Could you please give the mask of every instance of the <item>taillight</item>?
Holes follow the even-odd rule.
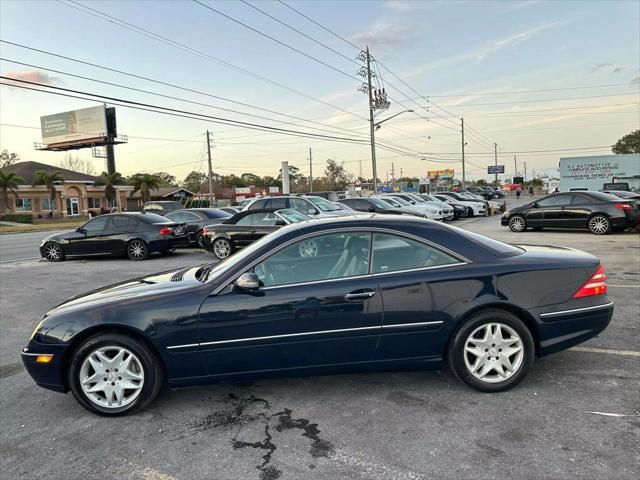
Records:
[[[573,296],[573,298],[578,298],[599,295],[606,294],[607,290],[605,270],[601,264],[592,277],[583,285],[580,288]]]
[[[633,207],[629,204],[623,203],[616,203],[615,206],[615,208],[622,210],[632,210]]]
[[[173,229],[169,227],[162,227],[159,232],[160,235],[165,237],[168,236],[173,233]]]

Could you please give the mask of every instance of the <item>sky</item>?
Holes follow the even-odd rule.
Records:
[[[372,177],[367,96],[360,91],[358,48],[370,47],[377,83],[386,90],[392,106],[376,113],[377,122],[404,111],[376,131],[378,177],[386,181],[386,175],[423,177],[428,170],[451,168],[462,175],[460,118],[465,118],[466,179],[488,178],[486,166],[494,163],[494,142],[498,147],[498,164],[505,164],[506,176],[514,175],[514,154],[521,174],[526,161],[529,176],[557,167],[559,157],[606,154],[618,138],[640,127],[640,1],[285,1],[162,1],[1,1],[0,6],[0,39],[153,80],[146,80],[0,42],[0,70],[3,76],[222,118],[352,140],[307,138],[226,125],[212,119],[178,117],[117,106],[118,133],[128,135],[128,144],[116,146],[116,166],[121,173],[166,171],[182,180],[191,170],[206,171],[205,130],[211,131],[214,173],[277,175],[282,160],[308,174],[310,147],[316,176],[329,158],[342,162],[350,174]],[[56,165],[66,154],[35,151],[32,144],[40,141],[40,116],[98,105],[102,101],[71,98],[4,85],[0,87],[0,148],[18,153],[22,159]],[[98,172],[105,169],[103,158],[91,160]],[[91,159],[91,151],[79,149],[78,156]]]

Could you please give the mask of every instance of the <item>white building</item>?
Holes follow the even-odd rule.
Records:
[[[605,183],[628,183],[630,191],[640,191],[640,154],[623,154],[621,155],[608,155],[581,157],[561,158],[559,167],[560,173],[560,191],[567,191],[573,188],[587,188],[591,190],[602,190]]]

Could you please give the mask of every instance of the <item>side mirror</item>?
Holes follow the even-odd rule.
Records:
[[[83,234],[86,234],[87,232],[84,228],[80,227],[79,226],[76,230],[76,232]]]
[[[373,206],[369,206],[367,209],[368,212],[375,212],[375,208]]]
[[[245,272],[239,276],[236,280],[234,285],[238,290],[245,291],[253,291],[258,290],[260,286],[260,282],[256,274],[252,272]]]
[[[287,223],[284,220],[280,219],[277,220],[276,220],[274,225],[279,226],[285,226],[286,224]]]
[[[317,213],[318,212],[314,209],[312,208],[308,210],[308,214],[312,215],[316,215]]]

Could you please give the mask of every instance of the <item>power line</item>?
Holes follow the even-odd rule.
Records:
[[[473,103],[473,104],[445,105],[445,107],[473,107],[480,106],[501,105],[505,105],[529,103],[564,101],[588,99],[597,98],[612,97],[634,95],[639,95],[636,93],[631,92],[629,93],[625,93],[611,94],[587,96],[571,97],[562,97],[551,99],[525,100],[506,102]]]
[[[176,114],[176,116],[190,116],[188,118],[207,120],[217,123],[245,128],[272,131],[277,133],[295,135],[320,139],[333,140],[356,143],[366,143],[364,140],[325,135],[279,128],[266,125],[257,124],[192,112],[139,102],[70,89],[17,79],[0,75],[0,79],[16,82],[25,83],[42,87],[96,97],[105,100],[116,102],[123,106],[167,114]],[[95,99],[64,94],[26,87],[23,85],[16,85],[12,83],[1,82],[1,84],[16,88],[21,88],[76,98],[95,101]]]
[[[481,96],[504,95],[517,94],[534,93],[558,91],[576,90],[585,89],[600,88],[620,86],[627,86],[634,85],[633,81],[632,82],[622,83],[606,84],[586,86],[579,86],[548,89],[525,90],[517,91],[505,91],[481,93],[466,93],[442,95],[430,95],[429,98],[443,98],[467,96]]]

